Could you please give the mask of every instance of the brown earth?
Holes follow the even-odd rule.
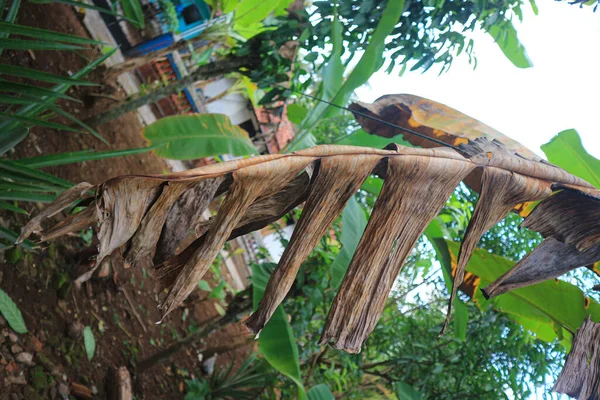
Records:
[[[94,392],[93,398],[106,399],[106,378],[109,367],[125,366],[131,369],[135,362],[167,346],[218,315],[214,299],[205,300],[206,292],[199,291],[185,307],[173,312],[160,326],[153,323],[159,320],[159,313],[156,307],[160,294],[155,294],[152,279],[145,269],[121,270],[116,263],[112,266],[117,273],[104,278],[95,278],[78,291],[70,282],[88,267],[96,247],[84,234],[60,239],[33,253],[12,249],[4,252],[0,266],[0,286],[18,305],[23,314],[29,333],[15,336],[4,319],[0,319],[0,399],[61,398],[59,390],[69,386],[73,396],[76,383],[83,385]],[[203,350],[219,348],[224,353],[218,357],[217,368],[242,358],[249,346],[230,351],[225,349],[248,338],[242,326],[235,325],[213,335],[204,343],[189,347],[168,362],[136,377],[134,394],[136,399],[183,398],[184,380],[199,373],[200,367],[198,356]],[[133,112],[98,128],[99,133],[111,144],[107,145],[91,135],[37,128],[8,155],[11,160],[55,153],[90,149],[101,150],[145,147],[146,143],[140,133],[142,126]],[[159,174],[168,170],[166,163],[151,153],[49,168],[44,171],[73,182],[86,181],[96,184],[119,174]],[[80,53],[47,51],[26,52],[4,51],[0,62],[64,75],[78,70],[101,53],[97,50]],[[60,4],[35,5],[24,2],[18,16],[18,23],[88,37],[80,16],[70,7]],[[88,92],[99,92],[101,87],[73,88],[68,94],[85,102],[79,103],[64,101],[58,102],[63,109],[82,119],[110,105],[111,100],[103,98],[90,106]],[[96,352],[91,362],[86,357],[81,332],[84,326],[91,326],[96,340]],[[0,218],[2,226],[18,231],[27,218],[4,212]],[[20,352],[33,354],[35,366],[28,366],[15,360]],[[20,202],[21,207],[34,213],[42,206]],[[109,95],[123,98],[123,92],[113,90]],[[92,81],[101,74],[96,71],[87,78]],[[224,266],[222,275],[228,278]]]

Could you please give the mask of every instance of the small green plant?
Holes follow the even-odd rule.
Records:
[[[272,371],[264,361],[253,355],[246,359],[237,371],[233,372],[234,362],[231,362],[227,368],[222,368],[215,370],[213,374],[207,378],[199,378],[186,381],[186,391],[185,400],[212,400],[229,398],[242,399],[256,399],[267,387],[271,385],[275,377]]]
[[[176,9],[172,1],[168,0],[158,0],[158,3],[162,9],[166,18],[167,25],[169,26],[169,30],[174,33],[178,33],[179,22]]]

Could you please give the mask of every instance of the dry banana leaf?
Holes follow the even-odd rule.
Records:
[[[537,200],[547,197],[553,189],[566,189],[537,208],[535,215],[527,219],[524,226],[540,232],[546,237],[556,236],[559,241],[550,241],[535,252],[535,256],[521,266],[515,266],[519,273],[511,278],[510,286],[502,286],[505,291],[555,277],[564,272],[588,264],[587,260],[596,257],[594,252],[582,253],[570,248],[568,259],[560,260],[560,256],[569,248],[561,242],[574,243],[580,251],[591,247],[599,240],[600,228],[592,209],[597,209],[596,198],[583,196],[579,187],[571,194],[567,185],[561,188],[547,185],[555,178],[547,176],[537,179],[521,169],[522,175],[514,175],[521,160],[526,159],[538,162],[527,167],[534,169],[543,164],[551,165],[537,156],[518,142],[507,137],[498,131],[452,108],[431,100],[408,94],[384,95],[371,104],[355,103],[350,106],[357,120],[368,133],[390,138],[401,133],[407,141],[415,145],[428,148],[438,146],[431,138],[460,148],[464,156],[469,157],[485,151],[492,153],[496,159],[504,158],[502,165],[504,172],[477,169],[465,179],[465,183],[481,194],[462,246],[458,264],[454,274],[454,289],[451,295],[451,305],[456,293],[457,283],[463,282],[464,272],[468,258],[483,234],[513,209],[526,218],[535,207]],[[528,269],[534,261],[555,261],[559,264],[536,265],[535,278]],[[475,142],[481,137],[490,139],[479,143],[484,143],[490,148],[484,149]],[[557,228],[568,233],[569,237],[562,237]],[[493,297],[494,287],[489,285],[489,295]],[[471,141],[468,149],[460,146]],[[503,146],[494,146],[495,141],[502,142]],[[580,213],[581,208],[588,209],[588,213]],[[578,222],[571,218],[583,218]],[[450,321],[446,320],[444,331]],[[565,173],[556,167],[556,172]],[[410,134],[410,130],[421,135]],[[475,291],[476,286],[467,290]],[[502,284],[499,279],[495,285]]]
[[[588,317],[574,336],[572,347],[565,364],[552,390],[554,392],[565,394],[577,399],[584,400],[600,400],[600,323],[595,323]]]
[[[427,148],[440,146],[430,139],[432,139],[457,147],[461,144],[467,143],[482,137],[491,141],[496,140],[502,143],[512,154],[516,153],[528,159],[543,162],[538,156],[518,142],[504,135],[495,129],[459,111],[438,102],[410,94],[384,95],[371,104],[358,102],[350,105],[350,110],[354,112],[355,117],[364,130],[371,134],[391,138],[401,133],[407,141],[416,146]],[[480,170],[475,170],[472,175],[465,178],[465,183],[475,191],[480,192]],[[514,209],[525,217],[533,206],[531,203],[518,204]],[[414,131],[421,136],[409,133]],[[406,129],[401,130],[393,125]]]
[[[35,216],[23,227],[20,235],[17,241],[20,242],[34,233],[39,234],[42,229],[41,225],[43,220],[54,216],[68,207],[76,200],[84,196],[93,187],[90,183],[82,182],[65,191],[53,202],[41,212]]]
[[[552,237],[548,237],[538,247],[520,261],[510,270],[498,279],[482,289],[483,294],[488,298],[492,298],[515,289],[528,286],[551,279],[555,278],[577,268],[593,264],[595,261],[600,259],[600,245],[597,245],[581,253],[575,246],[563,243]]]
[[[318,242],[341,212],[350,198],[355,193],[381,160],[381,155],[364,154],[337,159],[333,157],[323,158],[319,164],[316,176],[311,185],[310,192],[299,221],[295,228],[289,244],[285,250],[277,267],[271,276],[259,308],[245,323],[254,333],[260,332],[287,294],[295,279],[301,264],[310,254]]]
[[[357,102],[350,105],[350,110],[355,112],[355,117],[364,130],[371,134],[391,138],[399,134],[403,134],[406,140],[416,146],[428,148],[439,146],[432,141],[405,132],[376,120],[382,120],[409,129],[451,145],[456,146],[483,137],[491,140],[499,140],[509,151],[539,162],[539,157],[518,142],[504,135],[495,129],[463,113],[443,104],[411,94],[395,94],[381,96],[372,104]]]
[[[125,176],[112,179],[96,187],[96,195],[84,211],[68,217],[45,231],[37,226],[41,221],[80,196],[77,191],[71,192],[27,226],[21,239],[36,231],[43,238],[52,238],[87,224],[98,224],[99,252],[96,265],[109,254],[122,252],[130,265],[152,264],[159,287],[169,291],[162,304],[165,316],[179,305],[195,288],[227,240],[261,228],[280,217],[302,202],[306,204],[290,243],[270,280],[258,310],[246,323],[253,331],[259,332],[288,292],[302,263],[354,193],[371,173],[384,178],[384,187],[329,313],[321,341],[350,352],[358,352],[376,324],[392,285],[408,254],[427,225],[436,215],[457,185],[468,176],[478,177],[482,193],[466,235],[455,274],[454,287],[462,283],[465,266],[480,236],[520,202],[543,199],[527,223],[558,244],[571,246],[577,252],[594,250],[598,239],[597,218],[599,193],[590,184],[554,166],[514,154],[498,142],[482,138],[459,145],[457,150],[448,148],[420,149],[393,145],[382,150],[349,146],[318,146],[290,154],[253,157],[162,176]],[[222,194],[223,199],[216,216],[204,222],[199,219],[209,203]],[[553,271],[572,267],[572,263],[555,256]],[[554,250],[544,244],[532,260]],[[93,275],[93,268],[77,280],[81,283]],[[597,257],[589,253],[591,262]],[[568,218],[560,213],[563,208]]]
[[[447,149],[422,150],[418,149],[404,149],[405,156],[389,158],[386,179],[368,224],[330,310],[320,343],[331,343],[333,347],[355,353],[359,352],[362,345],[374,328],[383,309],[393,283],[408,254],[426,227],[440,210],[458,184],[476,166],[455,152]]]

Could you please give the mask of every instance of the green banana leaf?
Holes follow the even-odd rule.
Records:
[[[303,385],[300,370],[298,349],[295,338],[283,307],[280,305],[276,310],[272,317],[259,334],[258,342],[260,351],[268,362],[277,370],[288,377],[295,382],[298,388],[298,398],[302,399],[306,399],[306,392]],[[259,265],[255,264],[252,268],[253,301],[255,311],[263,296],[270,276],[276,264],[264,263]]]
[[[524,288],[514,290],[491,300],[486,300],[480,292],[476,292],[473,299],[477,305],[484,308],[491,304],[496,309],[506,314],[532,331],[541,339],[546,340],[560,339],[566,345],[570,342],[571,336],[576,331],[587,316],[591,316],[594,321],[600,321],[600,304],[594,300],[587,297],[577,286],[557,279],[554,279]],[[482,287],[492,282],[514,266],[514,261],[490,253],[482,249],[476,249],[467,266],[467,271],[480,278],[479,286]],[[432,238],[432,243],[444,268],[449,272],[457,259],[460,244],[455,242],[439,238]]]
[[[600,189],[600,161],[586,152],[577,131],[573,129],[569,129],[561,132],[549,142],[541,146],[541,148],[550,162],[587,181]]]
[[[370,38],[369,43],[355,67],[345,80],[340,84],[336,81],[328,82],[328,88],[322,88],[324,93],[339,85],[333,97],[322,96],[323,100],[329,101],[333,104],[340,106],[345,106],[355,89],[366,83],[373,73],[377,71],[382,65],[386,37],[391,34],[399,20],[404,7],[404,0],[399,1],[389,1],[382,13],[382,17]],[[324,118],[330,118],[340,111],[339,108],[320,102],[314,110],[306,116],[297,133],[295,138],[289,146],[288,151],[298,150],[305,136]],[[344,75],[343,62],[332,59],[334,55],[341,57],[342,53],[340,49],[343,43],[338,39],[337,28],[334,23],[332,30],[333,49],[332,54],[324,71],[324,75],[338,79]]]
[[[164,145],[155,150],[156,154],[162,157],[181,160],[188,160],[225,154],[240,156],[255,154],[256,150],[246,131],[233,124],[226,115],[216,114],[200,114],[196,115],[179,115],[161,119],[145,128],[142,135],[154,146],[159,145]]]

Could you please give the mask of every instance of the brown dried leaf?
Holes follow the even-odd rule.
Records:
[[[94,225],[97,221],[98,217],[95,207],[87,207],[86,209],[75,214],[70,215],[66,218],[47,230],[40,232],[40,241],[48,241],[66,234],[80,231]]]
[[[482,137],[490,140],[497,140],[503,143],[507,149],[533,160],[541,160],[535,154],[518,142],[504,135],[500,132],[477,120],[450,107],[432,100],[409,94],[397,94],[393,95],[384,95],[371,104],[358,102],[350,105],[349,109],[417,132],[451,145],[457,146]],[[433,142],[400,130],[359,114],[355,113],[355,118],[365,131],[371,134],[391,138],[399,134],[403,134],[405,139],[414,145],[426,148],[436,147],[440,146]]]
[[[271,276],[257,311],[245,321],[245,325],[255,333],[260,332],[287,294],[295,279],[301,264],[309,255],[330,226],[341,212],[350,198],[360,187],[383,157],[369,154],[352,156],[344,155],[322,158],[318,166],[316,175],[311,183],[310,193],[300,219],[295,228],[289,244],[285,250],[277,267]]]
[[[194,289],[197,283],[206,272],[231,233],[254,200],[260,196],[268,196],[278,191],[284,187],[310,163],[314,161],[314,157],[305,157],[299,156],[275,160],[258,165],[254,165],[237,170],[233,174],[234,181],[230,187],[229,192],[218,213],[214,223],[208,231],[204,241],[184,266],[174,283],[169,294],[163,302],[161,306],[164,310],[163,318],[182,303]]]
[[[95,271],[101,264],[103,259],[122,246],[131,238],[138,228],[143,216],[155,200],[163,181],[139,177],[122,177],[109,180],[100,186],[97,204],[98,217],[100,228],[98,233],[99,245],[99,252],[93,267],[75,280],[77,286],[90,279]]]
[[[534,178],[530,178],[519,174],[494,167],[489,167],[484,169],[482,176],[482,186],[481,193],[466,231],[460,250],[449,302],[447,314],[442,330],[443,335],[449,323],[452,305],[458,288],[463,282],[468,261],[473,253],[480,238],[492,227],[502,220],[516,205],[524,202],[537,201],[551,194],[550,183]]]
[[[307,173],[301,173],[283,189],[271,196],[259,198],[251,205],[227,240],[232,240],[238,237],[260,229],[278,220],[297,206],[306,200],[309,178]],[[157,265],[153,271],[153,275],[157,283],[158,290],[162,290],[171,286],[183,267],[192,256],[196,250],[202,246],[206,233],[216,219],[212,218],[201,223],[196,228],[195,234],[199,237],[185,249],[176,255],[169,258],[161,264]]]
[[[188,237],[190,231],[200,220],[202,215],[214,197],[217,190],[223,181],[225,177],[214,177],[216,178],[203,179],[192,185],[190,189],[184,192],[175,203],[168,211],[168,215],[163,226],[157,227],[160,234],[154,262],[160,263],[176,254],[176,252],[182,241]]]
[[[357,188],[371,172],[384,178],[384,187],[328,317],[322,339],[350,352],[358,352],[379,318],[392,284],[409,252],[427,224],[434,217],[457,184],[467,176],[477,181],[482,193],[468,230],[455,274],[455,287],[461,282],[465,265],[479,237],[519,202],[535,200],[548,196],[551,188],[562,191],[545,199],[527,221],[548,236],[585,248],[596,245],[598,229],[590,220],[597,221],[599,192],[586,182],[554,166],[515,154],[497,142],[483,138],[459,146],[459,152],[445,148],[419,149],[396,146],[383,150],[345,146],[319,146],[288,155],[262,156],[229,162],[164,176],[129,176],[116,178],[103,183],[95,200],[85,211],[69,217],[42,234],[42,238],[53,238],[98,222],[100,245],[97,266],[109,254],[123,249],[131,264],[151,261],[154,251],[155,276],[163,287],[171,288],[163,304],[166,315],[183,301],[206,272],[227,239],[256,230],[277,219],[308,198],[303,214],[288,248],[269,284],[260,309],[247,323],[253,329],[259,331],[287,292],[302,262]],[[581,262],[581,257],[595,261],[596,255],[589,250],[574,261],[544,244],[526,263],[549,257],[555,262],[543,271],[546,276]],[[226,194],[217,216],[204,223],[199,223],[200,216],[210,202],[222,193]],[[194,229],[199,237],[179,254],[173,255]],[[570,207],[564,197],[570,195],[584,207]],[[528,275],[519,270],[513,274],[525,285]],[[78,280],[83,281],[92,275],[92,269]],[[560,216],[560,210],[567,207],[568,217]]]
[[[530,229],[537,231],[545,237],[551,236],[564,243],[574,245],[578,250],[583,251],[595,245],[600,243],[600,199],[600,191],[591,189],[584,192],[579,188],[577,190],[565,185],[554,185],[558,189],[563,189],[540,203],[524,221],[523,226]]]
[[[23,227],[20,235],[16,242],[17,244],[28,238],[33,233],[39,233],[42,229],[41,224],[44,219],[49,218],[57,214],[66,208],[76,200],[80,198],[94,186],[86,182],[82,182],[65,191],[55,200],[41,212],[34,217]]]
[[[152,259],[156,251],[156,246],[159,240],[163,226],[173,205],[191,184],[190,182],[172,182],[165,185],[159,197],[144,217],[138,229],[131,239],[131,244],[125,257],[125,268],[129,268],[132,265],[151,266]],[[182,223],[188,218],[182,218]]]
[[[554,392],[565,394],[571,397],[582,400],[596,400],[600,399],[600,323],[595,323],[588,317],[574,336],[572,347],[564,366],[552,390]]]
[[[403,149],[405,154],[388,158],[387,177],[368,224],[329,312],[320,343],[331,343],[332,347],[356,354],[375,326],[383,309],[391,287],[406,257],[430,221],[435,217],[457,185],[475,166],[454,151],[445,149],[426,150],[422,149]]]
[[[526,256],[507,272],[482,290],[483,294],[488,298],[492,298],[504,293],[523,287],[525,287],[557,277],[577,268],[591,264],[600,259],[600,245],[596,245],[584,252],[577,251],[577,247],[560,242],[551,236],[542,242],[539,246]]]

